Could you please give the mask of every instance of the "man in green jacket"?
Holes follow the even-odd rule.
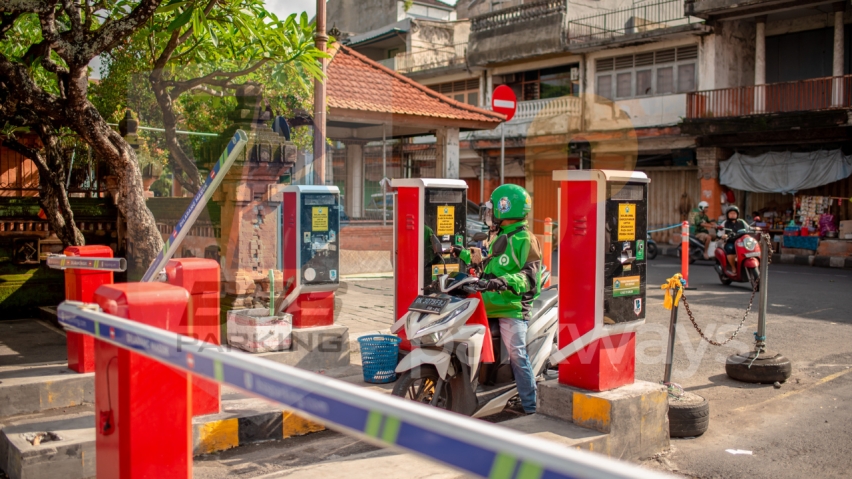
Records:
[[[492,213],[486,215],[486,220],[497,234],[490,242],[489,255],[483,271],[482,280],[487,281],[486,290],[482,295],[488,318],[499,318],[502,341],[506,348],[517,385],[520,399],[525,413],[532,414],[536,411],[536,384],[526,347],[527,322],[533,300],[541,293],[541,248],[537,239],[529,230],[526,219],[531,207],[531,198],[524,188],[513,184],[504,184],[494,190],[491,197]],[[467,263],[472,262],[469,249],[459,252],[460,258]]]

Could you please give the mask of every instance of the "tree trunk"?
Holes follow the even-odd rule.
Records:
[[[172,98],[168,91],[162,84],[162,78],[155,79],[155,75],[151,74],[151,84],[163,117],[166,143],[168,149],[170,153],[169,158],[172,168],[174,172],[181,171],[185,174],[186,180],[180,179],[180,184],[194,195],[200,188],[200,175],[196,164],[188,156],[180,145],[175,132],[177,120],[173,110]]]
[[[62,242],[63,247],[84,245],[85,241],[83,235],[76,226],[66,191],[66,175],[63,155],[52,126],[44,124],[39,124],[34,128],[43,145],[43,153],[37,149],[28,147],[13,139],[7,139],[2,143],[7,147],[33,161],[39,172],[40,193],[39,203],[46,216],[50,228]]]
[[[69,121],[72,129],[80,135],[110,167],[118,181],[117,206],[127,223],[127,235],[130,243],[127,250],[130,262],[145,268],[153,261],[163,245],[163,240],[156,226],[155,219],[146,204],[141,173],[134,150],[116,131],[110,128],[87,97],[87,83],[86,66],[70,72],[67,92]]]

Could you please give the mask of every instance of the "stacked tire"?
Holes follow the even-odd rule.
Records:
[[[681,396],[676,397],[669,396],[669,405],[668,414],[670,430],[670,437],[696,437],[706,432],[709,426],[709,401],[702,397],[689,392],[684,392]]]

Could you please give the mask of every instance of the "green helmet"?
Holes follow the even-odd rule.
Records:
[[[531,197],[523,187],[513,184],[504,184],[495,189],[491,196],[491,200],[494,218],[498,220],[511,219],[525,219],[531,210]]]

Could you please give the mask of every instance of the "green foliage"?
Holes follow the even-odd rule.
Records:
[[[267,10],[262,0],[221,0],[214,2],[199,0],[174,0],[163,4],[151,20],[133,36],[109,53],[103,64],[102,81],[92,88],[92,98],[102,115],[114,122],[119,121],[127,107],[139,115],[140,125],[163,126],[163,118],[150,83],[150,76],[158,61],[167,58],[162,70],[162,80],[169,88],[173,103],[171,107],[178,120],[178,129],[202,132],[221,132],[232,123],[228,116],[236,107],[233,90],[242,83],[253,82],[263,86],[265,97],[274,113],[286,115],[297,109],[310,110],[313,79],[322,77],[318,59],[328,56],[315,48],[313,39],[314,27],[305,13],[280,19]],[[198,152],[208,138],[182,135],[178,140],[186,153]],[[164,147],[161,133],[142,135],[151,152]],[[306,129],[297,130],[297,143],[310,144]],[[179,43],[170,55],[163,54],[177,37]]]

